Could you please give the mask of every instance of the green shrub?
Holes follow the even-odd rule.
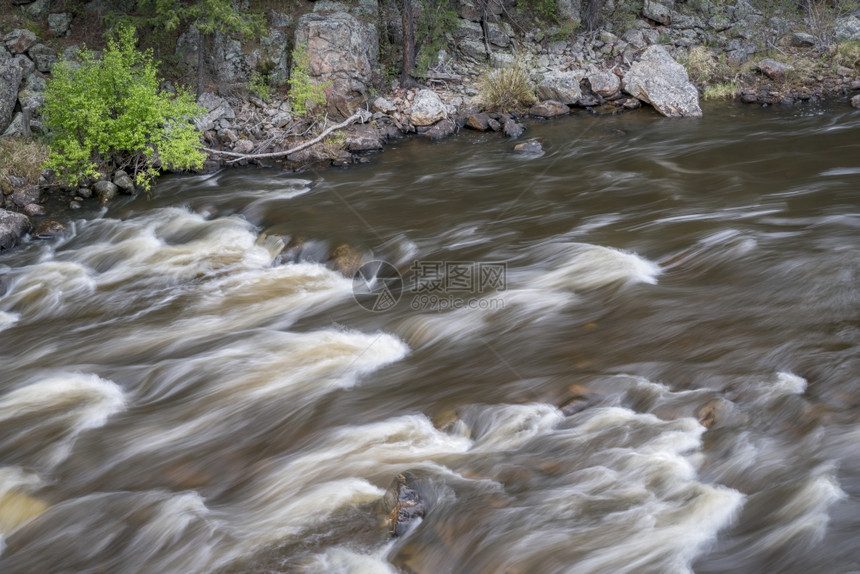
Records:
[[[311,81],[309,65],[310,58],[305,46],[294,49],[292,55],[293,64],[288,82],[289,86],[289,93],[288,97],[293,111],[301,116],[315,111],[318,107],[326,105],[325,85],[319,85]]]
[[[201,150],[199,133],[190,121],[204,112],[187,92],[181,90],[172,95],[159,90],[159,82],[150,52],[137,51],[134,28],[124,26],[119,28],[116,37],[110,39],[101,59],[97,60],[92,52],[84,50],[79,57],[79,67],[72,63],[63,62],[56,65],[46,88],[43,112],[47,127],[51,131],[50,154],[45,166],[51,169],[68,185],[76,185],[86,178],[119,168],[127,169],[134,174],[137,185],[147,190],[160,168],[189,169],[201,167],[205,156]]]
[[[690,79],[694,82],[700,84],[710,81],[717,73],[718,69],[718,64],[714,54],[710,49],[704,46],[696,46],[691,49],[686,57],[682,62],[687,72]]]
[[[851,40],[841,42],[837,45],[835,59],[837,65],[845,66],[851,68],[860,69],[860,40]]]
[[[421,77],[426,76],[427,72],[437,64],[437,58],[439,51],[447,47],[447,34],[451,34],[456,30],[459,17],[457,13],[443,2],[431,4],[427,2],[424,6],[416,27],[416,42],[420,46],[416,58],[416,76]]]
[[[490,69],[483,74],[479,82],[480,88],[480,99],[490,111],[509,111],[528,107],[536,101],[535,91],[524,63],[518,61],[508,67]]]
[[[720,100],[733,99],[738,94],[740,87],[737,82],[733,81],[706,86],[702,96],[704,100]]]

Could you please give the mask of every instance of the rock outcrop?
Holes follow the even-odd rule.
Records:
[[[639,61],[633,64],[622,80],[622,88],[629,94],[640,100],[650,104],[660,113],[668,117],[701,117],[702,113],[699,103],[698,92],[694,85],[690,82],[685,68],[673,59],[666,49],[658,45],[653,45],[646,49]]]
[[[329,111],[346,117],[367,101],[377,74],[378,38],[375,26],[363,23],[347,12],[324,13],[312,12],[299,18],[295,35],[295,47],[306,47],[311,78],[320,84],[325,85]]]
[[[23,72],[16,59],[10,59],[0,64],[0,133],[3,133],[9,125],[11,121],[18,97],[18,90],[22,80]]]

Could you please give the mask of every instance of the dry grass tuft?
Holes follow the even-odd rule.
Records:
[[[511,66],[503,68],[495,68],[487,70],[479,79],[480,99],[489,111],[505,112],[527,108],[537,101],[534,88],[525,65],[521,62],[516,62]]]
[[[1,137],[0,142],[0,183],[9,183],[9,175],[23,178],[31,185],[37,184],[44,164],[48,157],[49,151],[45,143],[37,139],[16,137]]]

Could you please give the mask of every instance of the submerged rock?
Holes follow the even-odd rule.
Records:
[[[409,472],[397,475],[383,498],[383,505],[386,512],[385,524],[390,537],[399,537],[406,533],[414,521],[425,516],[427,511],[426,505],[415,487],[415,479]]]
[[[702,113],[699,103],[698,92],[689,79],[685,68],[673,59],[663,46],[655,45],[647,48],[639,61],[633,64],[622,80],[622,88],[629,94],[640,100],[650,104],[660,113],[668,117],[701,117]]]
[[[523,154],[542,154],[544,151],[540,142],[536,139],[533,139],[514,145],[514,153]]]

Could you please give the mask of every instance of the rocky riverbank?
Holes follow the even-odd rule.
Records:
[[[190,29],[177,38],[175,54],[194,75],[199,61],[212,81],[210,90],[198,97],[207,114],[196,122],[205,146],[211,150],[206,170],[251,163],[297,170],[313,165],[344,166],[366,160],[366,153],[381,150],[387,142],[410,135],[434,139],[445,138],[463,129],[491,130],[515,139],[527,131],[526,117],[553,118],[581,107],[597,113],[620,113],[646,105],[669,117],[699,117],[701,97],[734,97],[755,105],[790,104],[839,96],[860,108],[860,14],[845,14],[834,20],[826,38],[808,20],[783,18],[743,1],[726,5],[647,0],[636,5],[606,3],[602,27],[593,33],[576,30],[580,8],[575,2],[557,0],[558,25],[525,30],[513,0],[490,2],[481,9],[473,0],[456,0],[456,17],[445,32],[443,45],[418,79],[419,87],[402,89],[397,81],[384,76],[380,46],[389,52],[403,40],[402,21],[396,5],[373,0],[345,3],[320,0],[300,16],[269,11],[267,35],[246,46],[224,34],[216,34],[212,49],[199,59],[200,37]],[[3,36],[0,53],[0,128],[5,138],[45,133],[39,114],[45,86],[57,61],[74,58],[79,46],[73,43],[77,18],[68,13],[51,13],[50,2],[14,0],[20,12],[43,24],[39,34],[28,28],[15,28]],[[52,237],[63,231],[57,222],[46,220],[42,205],[48,196],[60,197],[72,210],[90,201],[108,202],[118,193],[136,193],[127,174],[120,171],[72,190],[59,187],[46,172],[37,180],[0,175],[0,249],[8,249],[29,232],[38,237]],[[288,77],[291,45],[305,48],[310,79],[326,88],[326,110],[314,116],[295,113],[286,90],[277,88]],[[536,98],[532,104],[515,110],[495,108],[486,97],[489,70],[523,68]],[[368,111],[357,121],[313,145],[285,153],[359,109]],[[265,100],[251,84],[259,69],[268,69]],[[98,10],[92,1],[86,10]]]

